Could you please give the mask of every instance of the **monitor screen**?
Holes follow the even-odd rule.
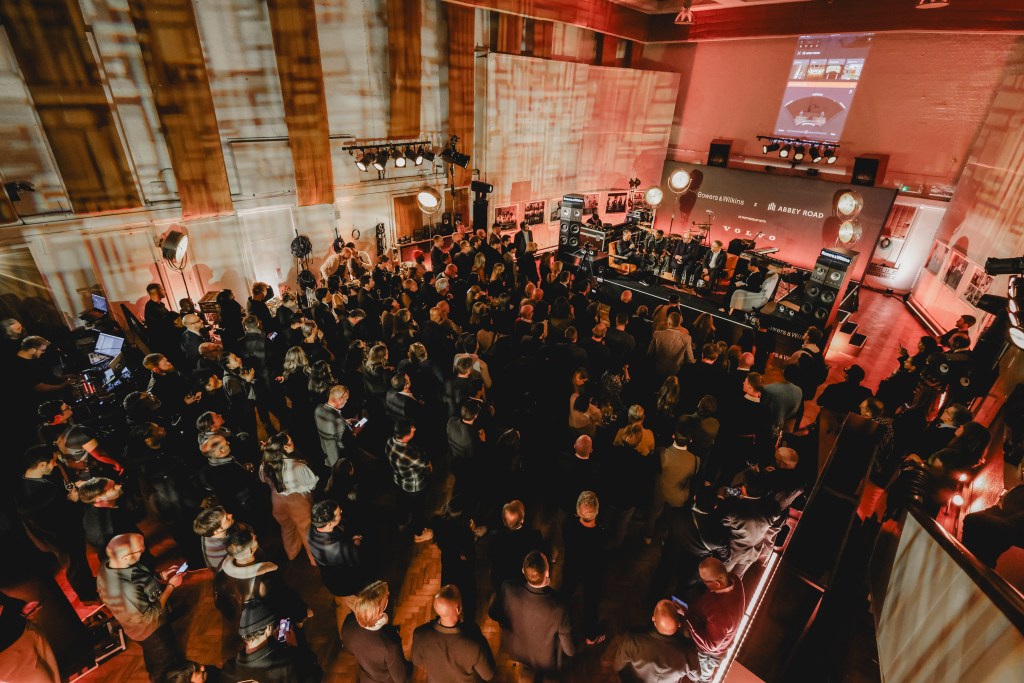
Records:
[[[92,294],[91,296],[93,308],[97,310],[109,313],[109,309],[107,300],[102,296],[96,294]]]
[[[116,336],[103,333],[100,333],[95,348],[95,353],[111,357],[117,356],[120,352],[124,342],[123,338]]]

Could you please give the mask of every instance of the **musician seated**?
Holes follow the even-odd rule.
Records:
[[[670,261],[665,268],[674,270],[675,279],[677,283],[689,285],[690,278],[695,274],[702,250],[700,243],[693,239],[693,235],[688,231],[683,234],[682,239],[676,240],[667,257]]]
[[[719,239],[712,242],[710,250],[706,253],[700,263],[701,277],[706,288],[713,289],[720,279],[723,271],[726,265],[727,255],[723,248],[723,244]]]
[[[586,222],[587,225],[593,226],[598,228],[602,228],[603,226],[602,220],[596,210]]]
[[[628,263],[638,267],[642,264],[643,259],[640,254],[637,247],[632,238],[632,231],[627,228],[623,230],[621,239],[616,244],[616,251],[615,258],[621,263]]]
[[[749,270],[745,280],[737,286],[730,299],[730,314],[737,310],[748,312],[761,308],[772,298],[779,281],[779,273],[777,269],[769,267],[766,275],[764,263],[756,262],[750,262]]]
[[[668,239],[664,236],[664,231],[659,229],[648,239],[646,248],[645,261],[645,269],[649,269],[653,270],[655,274],[659,274],[666,269],[668,264],[666,251],[668,246]]]

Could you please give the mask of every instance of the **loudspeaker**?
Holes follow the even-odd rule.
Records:
[[[453,217],[451,212],[442,212],[442,219],[441,223],[445,226],[453,226]]]
[[[852,184],[867,186],[873,186],[884,181],[888,160],[888,155],[866,155],[854,158],[854,162],[851,179]]]
[[[711,142],[710,145],[707,166],[727,167],[731,149],[731,140],[716,139]]]
[[[582,206],[578,207],[568,206],[563,205],[560,210],[560,220],[565,221],[581,221],[583,216],[583,210]]]
[[[822,326],[830,325],[834,317],[836,306],[847,283],[847,275],[857,254],[850,250],[838,249],[822,249],[817,261],[812,271],[810,280],[804,284],[803,291],[804,299],[800,307],[800,312]]]
[[[474,229],[481,228],[486,228],[488,220],[488,200],[485,195],[481,194],[474,200],[472,210],[472,226]]]
[[[429,235],[430,231],[428,227],[422,227],[420,228],[414,228],[413,230],[412,237],[414,241],[420,241],[424,240],[429,239]]]

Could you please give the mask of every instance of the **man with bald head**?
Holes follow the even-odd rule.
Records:
[[[652,618],[652,627],[629,632],[623,636],[614,661],[614,668],[619,674],[620,680],[626,683],[655,683],[665,681],[699,680],[700,668],[697,651],[693,642],[679,634],[681,618],[678,608],[669,600],[663,599],[656,604]]]
[[[165,572],[166,583],[145,563],[140,561],[145,551],[145,540],[141,534],[129,533],[113,537],[106,546],[107,560],[101,565],[97,578],[97,589],[100,597],[123,628],[125,635],[141,644],[146,669],[152,683],[162,682],[166,673],[182,668],[186,661],[166,616],[166,605],[173,590],[182,584],[183,575],[174,573],[174,567]]]
[[[181,332],[179,345],[187,367],[191,369],[195,367],[200,358],[200,344],[211,341],[200,317],[194,314],[189,314],[182,317],[182,323],[185,329]]]
[[[700,681],[711,681],[717,668],[735,639],[745,606],[745,596],[742,582],[735,575],[728,573],[722,560],[712,557],[702,561],[699,566],[699,575],[707,591],[696,599],[683,616],[690,630],[690,635],[697,648],[701,672]]]
[[[600,496],[602,480],[598,461],[592,457],[593,449],[593,442],[590,436],[582,435],[576,439],[571,454],[563,458],[561,475],[558,479],[559,502],[562,509],[569,515],[575,514],[577,499],[582,491],[592,491]]]
[[[474,622],[462,622],[462,603],[460,591],[455,585],[447,584],[433,598],[433,608],[437,615],[436,619],[417,628],[413,634],[411,657],[413,664],[426,672],[428,683],[476,683],[493,680],[495,673],[495,661],[489,646]]]

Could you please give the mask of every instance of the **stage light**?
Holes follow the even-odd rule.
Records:
[[[684,169],[677,169],[671,173],[668,179],[668,186],[674,193],[679,194],[683,193],[689,188],[691,181],[691,177],[690,172]]]
[[[375,158],[372,162],[372,167],[380,172],[385,170],[388,158],[388,154],[387,151],[382,149],[378,151]]]
[[[779,143],[773,140],[768,144],[764,144],[762,148],[764,154],[766,154],[777,151],[780,147]]]
[[[443,150],[441,154],[442,159],[450,164],[457,165],[463,168],[467,168],[470,160],[470,156],[460,152],[456,149],[450,147]]]
[[[863,198],[859,192],[851,189],[845,189],[836,193],[834,202],[835,214],[837,217],[849,219],[859,215],[864,205]]]
[[[187,234],[182,231],[172,229],[161,241],[160,247],[163,257],[169,261],[181,262],[186,256],[189,238]]]
[[[915,9],[922,9],[920,10],[928,9],[943,8],[949,6],[951,0],[918,0]]]
[[[779,155],[780,158],[788,158],[792,152],[793,146],[787,143],[784,147],[780,150]]]
[[[961,473],[959,477],[959,481],[962,483],[967,482],[969,476],[965,473]]]
[[[401,168],[405,167],[407,162],[405,157],[398,149],[393,147],[391,150],[391,157],[394,162],[396,167]]]
[[[362,171],[367,171],[369,167],[373,160],[373,156],[372,153],[366,153],[361,149],[359,155],[356,159],[356,164],[358,168]]]
[[[1024,349],[1024,328],[1018,325],[1010,327],[1008,331],[1010,340],[1018,349]]]
[[[826,163],[831,165],[836,163],[837,159],[836,151],[834,147],[829,147],[825,152],[825,157]]]
[[[645,191],[644,197],[646,202],[653,208],[656,208],[663,202],[664,194],[660,187],[653,186]]]
[[[965,501],[961,494],[957,493],[952,496],[951,502],[954,506],[959,507],[963,506]]]
[[[856,221],[847,221],[841,222],[838,233],[838,238],[841,243],[845,245],[850,245],[856,243],[862,235],[862,228]]]
[[[434,188],[426,187],[417,192],[416,198],[418,206],[423,213],[429,216],[435,214],[439,209],[441,205],[441,198],[439,193]]]
[[[805,147],[802,145],[797,145],[794,150],[793,159],[796,161],[800,161],[804,159],[805,155]]]
[[[412,146],[407,146],[405,152],[405,157],[408,161],[412,161],[417,166],[421,165],[423,161],[423,157],[414,150]]]
[[[822,161],[823,157],[823,146],[813,146],[811,149],[811,159],[813,163],[818,163]]]
[[[433,162],[435,158],[435,153],[429,148],[424,148],[423,146],[419,146],[418,155],[420,159],[425,160],[429,162]],[[423,161],[419,161],[416,165],[420,165]]]
[[[986,260],[984,268],[986,273],[993,276],[1007,274],[1016,275],[1024,273],[1024,257],[1008,258],[997,258],[991,257]],[[1011,286],[1018,282],[1020,278],[1014,278],[1011,281]],[[1012,292],[1010,295],[1015,296]]]

